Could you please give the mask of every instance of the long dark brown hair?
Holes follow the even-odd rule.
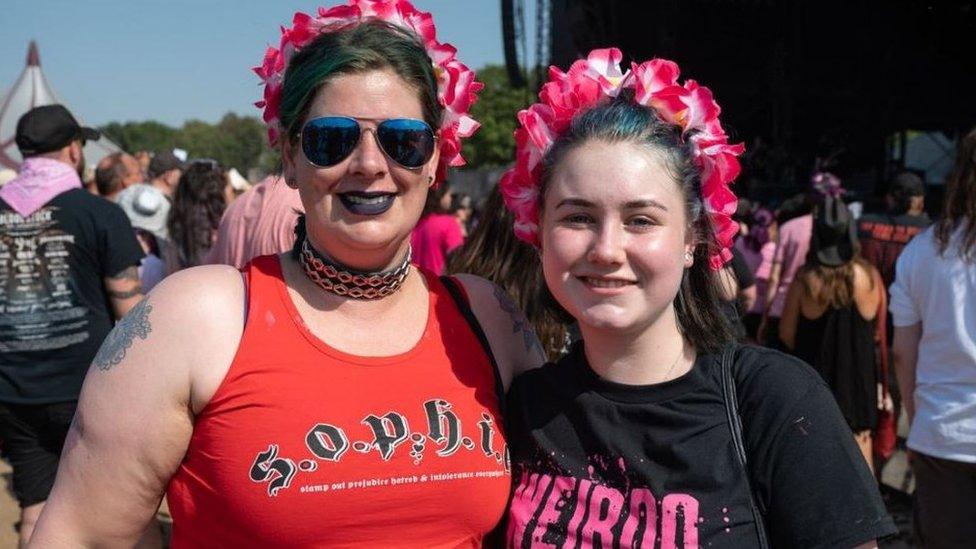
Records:
[[[961,226],[965,226],[959,245],[959,257],[966,263],[976,262],[976,128],[973,128],[959,143],[954,170],[947,183],[943,203],[942,217],[935,224],[934,235],[939,248],[939,254],[943,256],[949,247],[952,234]]]
[[[565,345],[566,329],[551,309],[545,306],[540,298],[542,291],[545,287],[539,256],[535,249],[515,237],[513,228],[514,218],[503,203],[501,194],[496,186],[492,191],[485,205],[477,227],[461,247],[448,258],[447,273],[471,273],[492,281],[508,293],[523,312],[537,333],[549,359],[554,361],[558,359]]]
[[[213,239],[226,206],[224,191],[227,184],[224,172],[215,161],[193,161],[180,178],[169,214],[167,225],[172,245],[176,247],[176,253],[179,265],[171,265],[171,269],[192,267],[201,264],[212,244]]]

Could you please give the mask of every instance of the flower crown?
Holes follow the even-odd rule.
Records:
[[[635,103],[653,108],[662,119],[681,128],[683,138],[692,145],[695,164],[701,172],[702,201],[711,219],[719,249],[709,257],[711,268],[717,269],[730,259],[732,242],[739,226],[730,218],[736,209],[736,197],[728,186],[739,175],[740,167],[736,157],[745,150],[742,144],[731,145],[718,119],[720,110],[709,89],[690,79],[678,85],[679,67],[673,62],[661,58],[633,65],[630,71],[623,73],[619,65],[623,54],[616,48],[592,50],[586,60],[577,60],[566,73],[550,66],[549,79],[538,94],[541,101],[518,113],[520,127],[515,130],[516,148],[516,165],[502,176],[500,186],[506,206],[514,213],[516,237],[538,247],[539,197],[541,161],[561,133],[568,128],[574,116],[608,98],[617,97],[623,89],[633,89]]]
[[[483,84],[475,80],[475,73],[456,58],[456,49],[450,44],[438,42],[432,15],[419,11],[408,0],[350,0],[348,5],[340,5],[329,8],[319,7],[316,18],[302,12],[295,12],[291,28],[281,27],[282,34],[279,48],[269,47],[260,66],[253,69],[265,84],[263,100],[256,102],[256,106],[263,109],[263,118],[268,128],[269,141],[272,146],[276,145],[283,130],[280,120],[280,105],[284,72],[293,55],[321,34],[341,30],[371,19],[383,21],[412,32],[419,38],[432,62],[437,83],[437,97],[445,112],[439,129],[440,158],[435,179],[440,182],[445,178],[447,166],[463,166],[465,162],[461,155],[461,138],[470,137],[481,125],[467,114],[477,98],[476,93],[483,88]]]

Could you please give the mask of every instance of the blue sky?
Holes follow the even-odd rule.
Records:
[[[43,71],[60,98],[86,123],[99,125],[112,121],[155,119],[171,125],[179,125],[189,118],[215,122],[227,111],[256,115],[259,111],[251,105],[262,94],[256,77],[249,68],[259,63],[266,45],[278,43],[278,26],[289,23],[295,10],[311,12],[326,2],[286,0],[171,0],[166,2],[138,0],[3,0],[0,17],[4,24],[0,37],[0,93],[5,95],[23,69],[29,40],[38,40]],[[434,15],[440,40],[457,46],[461,60],[473,68],[503,61],[499,0],[414,0],[415,6]],[[527,8],[526,22],[529,29],[534,28],[534,14]]]

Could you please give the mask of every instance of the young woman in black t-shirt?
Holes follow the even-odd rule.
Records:
[[[829,391],[816,373],[794,358],[760,347],[730,347],[733,337],[718,304],[712,271],[728,260],[735,198],[727,186],[737,174],[741,146],[730,145],[717,117],[719,110],[708,90],[691,81],[679,86],[677,65],[657,59],[620,73],[618,49],[596,50],[565,73],[555,70],[540,94],[541,102],[519,113],[517,162],[500,183],[507,204],[516,216],[515,233],[540,248],[544,277],[555,303],[578,323],[583,339],[559,362],[521,375],[509,391],[508,429],[515,487],[505,536],[509,546],[696,547],[872,547],[877,538],[894,532],[873,480]],[[723,378],[723,359],[732,373]]]

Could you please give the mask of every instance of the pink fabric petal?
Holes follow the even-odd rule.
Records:
[[[662,59],[654,59],[645,63],[632,65],[632,72],[635,77],[635,101],[641,104],[648,105],[652,96],[668,87],[677,85],[677,81],[680,71],[676,63]]]

